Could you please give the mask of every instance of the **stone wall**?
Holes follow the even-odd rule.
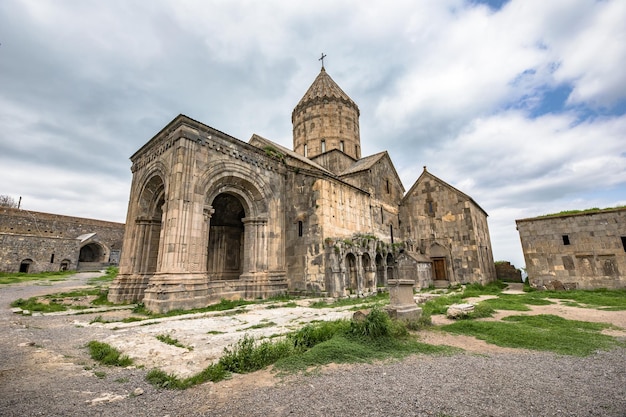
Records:
[[[501,261],[495,263],[496,275],[498,280],[509,282],[522,282],[521,271],[509,262]]]
[[[286,171],[282,157],[276,152],[267,152],[181,115],[131,157],[133,176],[127,219],[128,227],[118,278],[110,287],[109,298],[115,302],[143,300],[147,308],[156,311],[167,311],[171,309],[201,307],[224,298],[255,298],[272,296],[286,291],[284,194]]]
[[[80,266],[81,249],[84,254],[96,252],[102,259],[88,259],[91,265],[98,267],[110,262],[114,264],[118,262],[122,246],[125,224],[118,223],[10,208],[2,207],[0,211],[0,234],[2,238],[2,246],[0,250],[0,269],[4,272],[18,272],[25,269],[30,273],[50,271],[58,271],[62,269],[75,269]]]
[[[626,208],[566,215],[516,220],[524,255],[530,284],[539,287],[554,285],[572,288],[590,289],[597,288],[626,288]]]
[[[445,262],[446,279],[452,283],[489,282],[496,280],[486,214],[467,196],[425,171],[403,200],[400,212],[404,237],[417,243],[421,251],[434,260]],[[437,279],[437,268],[434,269],[432,278]]]
[[[79,251],[79,240],[71,238],[10,234],[0,232],[0,272],[18,272],[37,273],[50,271],[71,270],[76,269]]]
[[[75,238],[81,235],[96,232],[101,240],[105,242],[113,249],[121,249],[123,240],[124,224],[99,220],[75,217],[10,208],[2,207],[0,211],[0,232],[16,234],[33,235],[44,237],[56,237]]]

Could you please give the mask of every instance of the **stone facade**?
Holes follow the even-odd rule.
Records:
[[[446,269],[445,282],[487,282],[495,279],[487,226],[486,215],[471,199],[425,171],[422,177],[445,192],[428,195],[436,199],[437,215],[429,220],[427,237],[419,224],[424,206],[412,207],[419,198],[416,191],[408,198],[387,151],[361,158],[357,107],[323,69],[292,113],[294,151],[255,134],[246,143],[183,115],[178,116],[131,157],[133,175],[120,273],[110,288],[109,299],[114,302],[143,301],[147,308],[154,311],[205,306],[222,298],[246,298],[267,297],[287,292],[322,294],[335,297],[373,292],[398,274],[396,259],[406,249],[420,258],[419,273],[411,277],[416,286],[431,285],[431,251]],[[438,226],[436,239],[431,239],[430,224]],[[449,215],[458,220],[447,223]]]
[[[570,214],[522,219],[516,221],[524,254],[529,281],[531,285],[536,287],[593,289],[598,288],[626,288],[626,208],[619,208]]]
[[[502,281],[509,282],[522,282],[522,276],[521,271],[509,262],[503,261],[499,261],[495,263],[496,275],[497,279]]]
[[[483,284],[495,280],[495,270],[486,213],[473,199],[430,173],[424,166],[424,171],[400,203],[400,217],[402,221],[402,235],[407,237],[419,248],[419,252],[428,254],[432,264],[432,279],[442,284],[479,282]]]
[[[121,253],[124,230],[124,224],[38,212],[2,207],[0,211],[0,272],[23,272],[34,273],[51,271],[98,268],[108,265],[115,265],[119,263]]]

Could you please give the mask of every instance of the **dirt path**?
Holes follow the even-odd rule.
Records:
[[[247,333],[257,337],[279,334],[300,327],[307,322],[348,317],[353,313],[347,309],[311,309],[308,300],[300,300],[297,307],[271,308],[263,304],[248,305],[238,314],[213,313],[156,320],[150,323],[100,323],[93,320],[117,319],[130,315],[129,311],[84,314],[79,316],[22,316],[11,313],[9,305],[13,300],[73,289],[83,286],[95,274],[78,274],[65,281],[42,285],[31,283],[0,287],[0,406],[0,415],[38,415],[45,410],[46,415],[191,415],[214,415],[220,415],[216,410],[231,410],[226,415],[239,415],[232,402],[232,398],[245,398],[276,390],[285,395],[284,401],[290,401],[290,386],[304,383],[301,377],[281,379],[269,370],[236,376],[217,384],[206,384],[184,392],[156,390],[145,381],[145,373],[154,366],[183,377],[199,372],[220,355],[223,349]],[[526,357],[540,358],[551,355],[494,346],[470,337],[453,335],[435,330],[419,331],[420,339],[426,343],[451,345],[498,361],[500,357],[506,357],[505,363],[524,363]],[[621,329],[611,329],[612,335],[626,339],[626,313],[569,307],[555,300],[555,305],[531,306],[532,310],[525,312],[502,311],[489,320],[498,320],[510,314],[555,314],[569,319],[611,323]],[[100,366],[89,358],[84,345],[91,340],[105,341],[133,358],[139,367],[120,369]],[[322,375],[359,375],[364,365],[335,366],[326,367]],[[433,372],[452,372],[464,363],[471,364],[473,359],[462,362],[431,358],[426,361],[444,367]],[[623,393],[626,380],[626,372],[614,373],[608,363],[609,368],[601,372],[621,383],[615,389]],[[155,339],[159,334],[166,334],[179,340],[186,348],[167,345]],[[262,415],[260,406],[246,411],[242,415]],[[299,415],[320,415],[305,407]],[[437,324],[448,322],[444,317],[435,316],[433,321]],[[393,406],[385,415],[400,415]],[[462,382],[454,380],[444,384],[461,384],[454,390],[462,389]],[[556,361],[553,366],[568,366]],[[440,410],[448,410],[442,402]],[[419,377],[410,373],[406,378]]]

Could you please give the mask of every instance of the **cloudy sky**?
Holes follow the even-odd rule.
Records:
[[[407,190],[427,165],[429,171],[472,196],[488,213],[495,259],[525,265],[514,220],[564,210],[626,205],[626,2],[622,0],[515,0],[505,1],[436,0],[353,1],[335,0],[297,1],[86,0],[3,0],[0,4],[0,194],[22,199],[22,209],[125,222],[131,177],[129,157],[180,112],[247,142],[253,132],[291,148],[291,111],[320,71],[319,54],[324,53],[327,72],[359,106],[363,156],[388,149]]]

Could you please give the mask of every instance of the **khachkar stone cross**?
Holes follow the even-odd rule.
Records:
[[[318,60],[322,62],[322,68],[324,68],[324,58],[328,55],[326,55],[323,53],[322,53],[320,58]]]

